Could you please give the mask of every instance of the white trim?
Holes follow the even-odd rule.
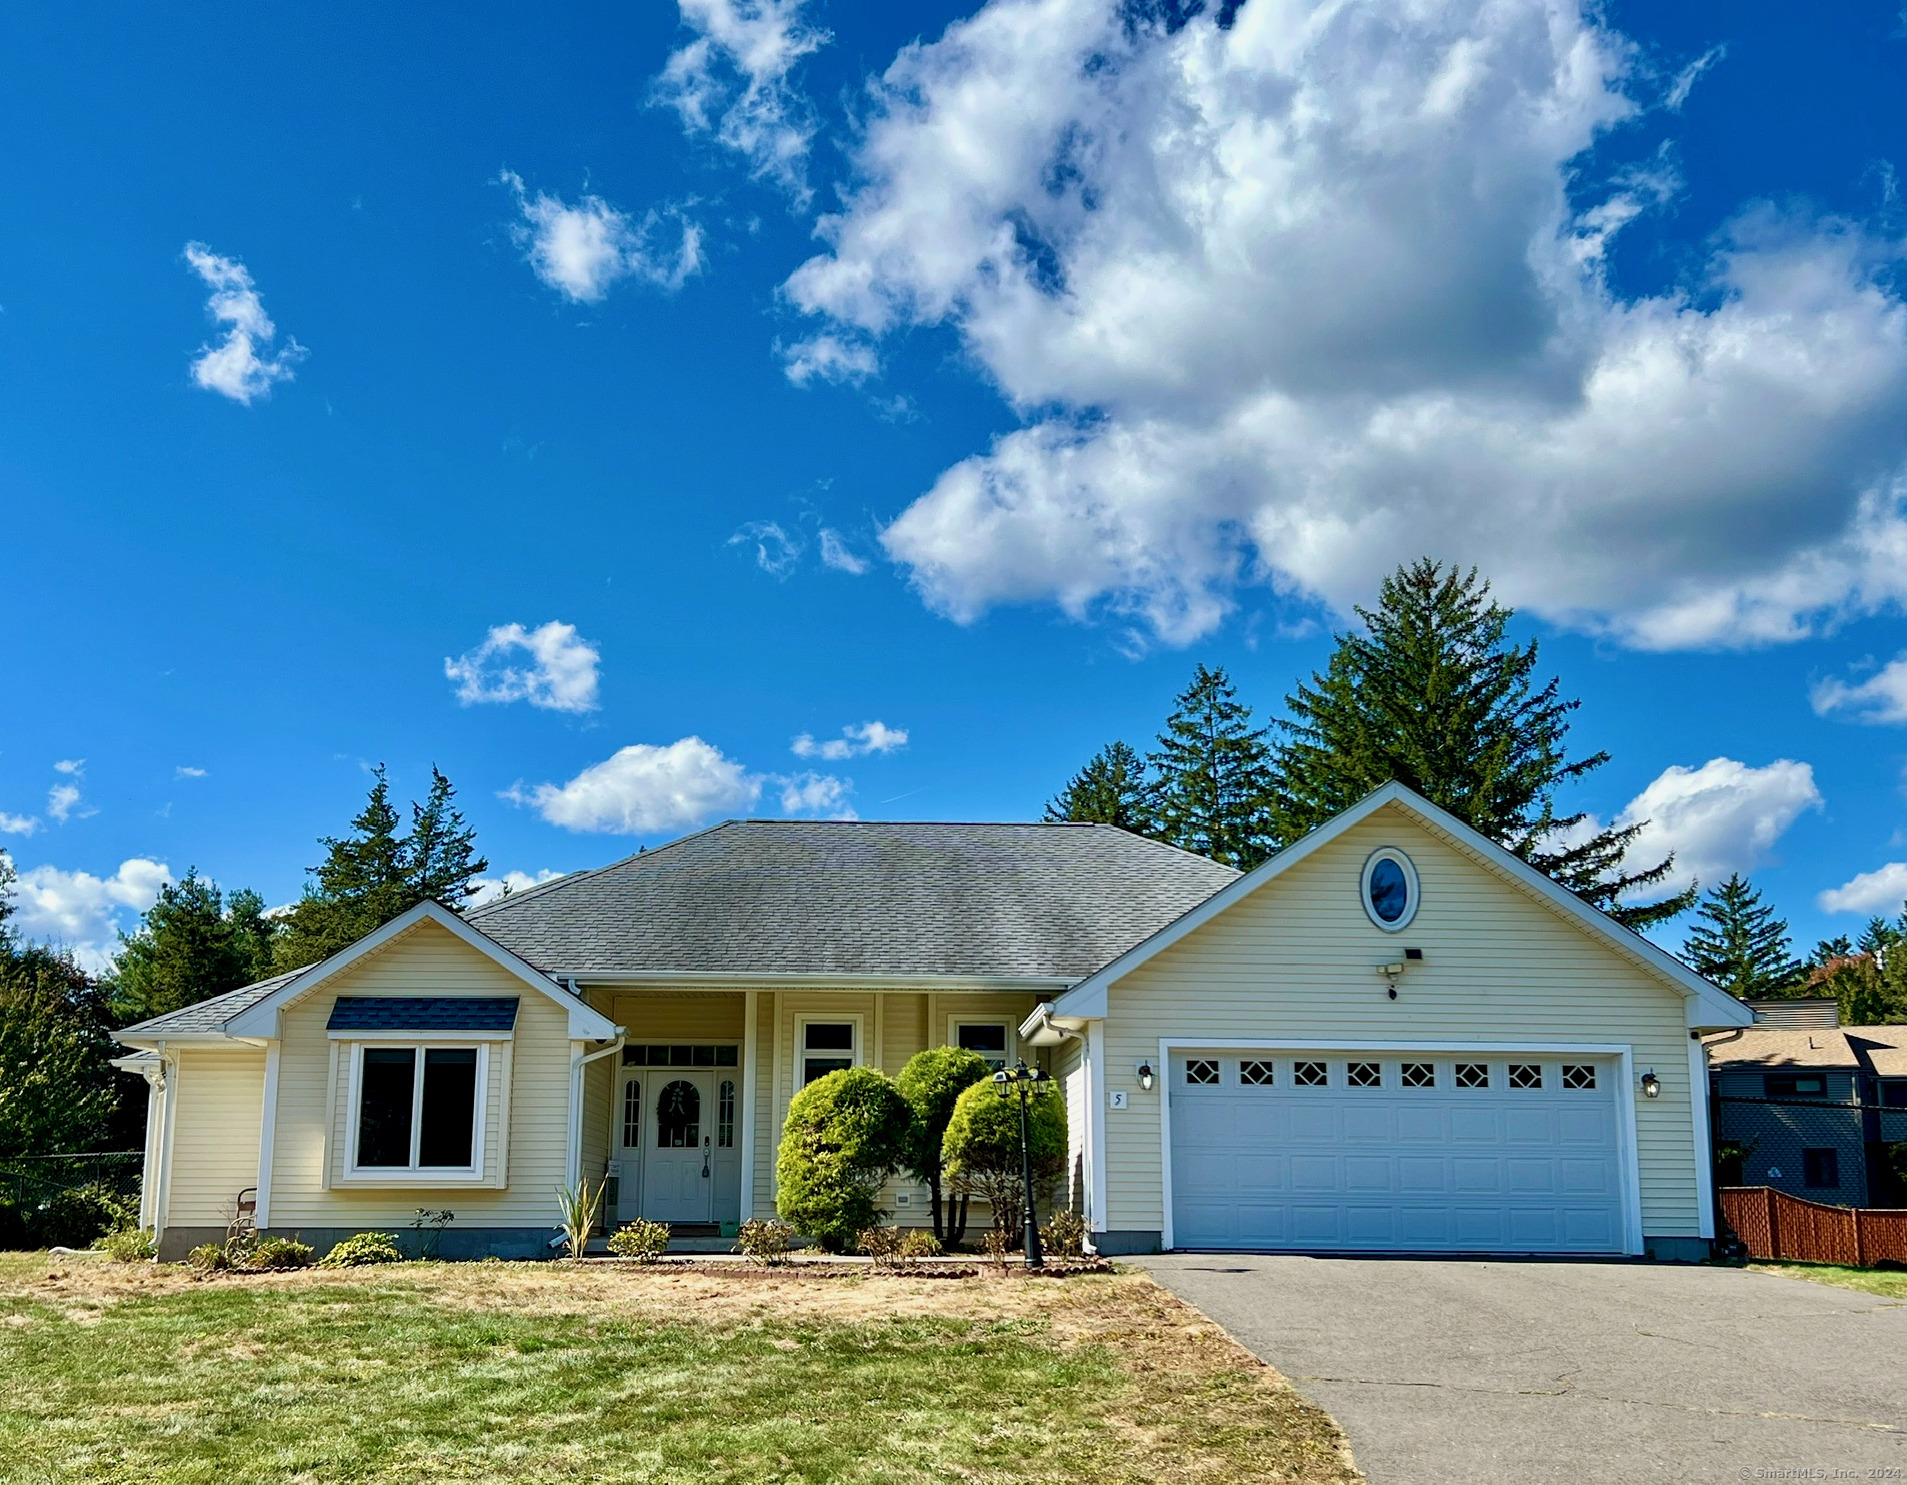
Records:
[[[583,1000],[437,902],[426,900],[330,957],[310,967],[248,1009],[237,1014],[225,1023],[226,1035],[277,1038],[279,1010],[428,920],[568,1011],[571,1039],[608,1042],[618,1034],[613,1024]]]
[[[1476,1041],[1361,1039],[1252,1039],[1160,1037],[1159,1045],[1161,1191],[1163,1203],[1161,1245],[1166,1252],[1174,1249],[1171,1126],[1171,1059],[1174,1052],[1213,1050],[1468,1053],[1491,1055],[1572,1055],[1617,1059],[1620,1086],[1617,1091],[1618,1171],[1622,1187],[1624,1254],[1635,1256],[1644,1253],[1633,1049],[1629,1043],[1520,1041]]]
[[[875,995],[873,999],[871,1040],[872,1044],[871,1054],[866,1059],[866,1065],[879,1069],[884,1068],[885,1044],[885,995]]]
[[[1753,1025],[1753,1011],[1657,946],[1622,926],[1464,822],[1395,781],[1376,790],[1249,873],[1238,878],[1054,1000],[1054,1014],[1063,1017],[1105,1017],[1108,1013],[1108,987],[1252,893],[1267,885],[1387,805],[1395,805],[1483,861],[1660,978],[1685,997],[1685,1019],[1689,1030]]]
[[[411,1136],[411,1156],[415,1162],[421,1141],[424,1053],[433,1050],[474,1050],[476,1056],[472,1114],[472,1160],[467,1167],[423,1167],[418,1165],[362,1167],[357,1162],[363,1053],[370,1048],[397,1045],[388,1041],[373,1040],[347,1045],[343,1050],[347,1062],[345,1152],[338,1185],[352,1187],[377,1186],[468,1186],[484,1184],[487,1140],[490,1044],[452,1037],[402,1043],[419,1054],[413,1065]]]
[[[159,1053],[165,1066],[165,1086],[162,1148],[158,1199],[155,1211],[155,1239],[169,1224],[169,1204],[176,1125],[176,1103],[181,1066],[176,1056],[167,1059],[163,1042]]]
[[[768,1113],[772,1138],[776,1120],[785,1118],[781,1094],[781,1078],[783,1069],[782,1046],[782,994],[778,990],[771,993],[771,1030],[770,1095]],[[769,1181],[771,1208],[778,1197],[778,1158],[769,1162]],[[778,1152],[779,1139],[774,1140]]]
[[[570,1074],[566,1125],[565,1188],[572,1191],[576,1189],[580,1171],[581,1118],[583,1093],[583,1060],[587,1050],[587,1042],[579,1039],[571,1041]]]
[[[270,1203],[275,1147],[275,1136],[281,1043],[274,1041],[267,1047],[262,1099],[260,1140],[256,1181],[256,1201],[254,1218],[257,1229],[267,1229],[270,1221]]]
[[[1001,1027],[1005,1033],[1003,1056],[1005,1067],[1012,1067],[1018,1053],[1018,1018],[1011,1015],[977,1014],[962,1014],[956,1011],[945,1017],[946,1045],[959,1047],[958,1028],[962,1025],[984,1025]]]
[[[742,1059],[742,1107],[738,1112],[742,1119],[740,1155],[741,1166],[739,1220],[745,1222],[753,1219],[755,1206],[756,1114],[754,1106],[758,1093],[759,992],[751,989],[744,993],[744,1012],[745,1020]]]
[[[1086,1048],[1089,1067],[1088,1088],[1088,1137],[1089,1187],[1091,1198],[1090,1230],[1094,1232],[1108,1231],[1106,1146],[1107,1094],[1105,1071],[1105,1023],[1100,1019],[1088,1024]]]
[[[1699,1209],[1698,1235],[1706,1239],[1715,1239],[1715,1208],[1712,1136],[1709,1119],[1709,1075],[1706,1045],[1697,1039],[1691,1039],[1689,1050],[1689,1095],[1691,1107]]]
[[[1071,976],[996,976],[968,975],[789,973],[780,974],[676,971],[651,971],[598,975],[566,975],[561,977],[583,987],[605,989],[726,989],[792,990],[807,989],[909,993],[953,993],[1046,992],[1063,990],[1077,981]]]
[[[859,1012],[826,1013],[797,1013],[794,1019],[793,1055],[790,1066],[792,1084],[790,1098],[807,1085],[804,1077],[807,1052],[805,1040],[806,1028],[812,1024],[833,1025],[850,1024],[853,1030],[853,1045],[850,1052],[850,1067],[870,1066],[866,1058],[865,1015]],[[817,1053],[820,1057],[829,1055],[826,1051]]]
[[[1400,847],[1385,845],[1376,848],[1368,856],[1360,873],[1359,886],[1360,901],[1368,921],[1384,933],[1398,933],[1406,930],[1415,918],[1421,902],[1421,883],[1413,861]],[[1406,900],[1404,910],[1395,921],[1386,921],[1376,913],[1371,897],[1371,879],[1378,864],[1388,859],[1400,867],[1405,878]]]

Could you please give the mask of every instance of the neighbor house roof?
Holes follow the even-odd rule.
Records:
[[[1857,1071],[1867,1069],[1884,1076],[1907,1075],[1907,1025],[1819,1028],[1751,1027],[1739,1037],[1709,1043],[1710,1065],[1738,1070],[1748,1066]]]
[[[772,821],[733,821],[607,866],[501,899],[468,915],[481,931],[553,976],[610,979],[679,976],[703,980],[800,977],[1073,981],[1090,974],[1235,879],[1236,872],[1203,858],[1106,825]]]

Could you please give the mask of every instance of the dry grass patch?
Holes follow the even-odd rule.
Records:
[[[1358,1478],[1335,1425],[1211,1323],[1139,1274],[1094,1275],[1053,1283],[987,1274],[962,1282],[831,1271],[690,1272],[590,1264],[419,1264],[367,1270],[193,1278],[174,1268],[0,1260],[0,1367],[23,1406],[0,1412],[0,1481],[75,1481],[550,1480],[709,1482],[1181,1481],[1342,1483]]]

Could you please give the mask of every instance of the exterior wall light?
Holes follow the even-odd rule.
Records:
[[[1662,1084],[1656,1073],[1651,1069],[1645,1069],[1640,1076],[1640,1088],[1644,1097],[1648,1099],[1655,1099],[1659,1097],[1662,1091]]]
[[[1139,1062],[1137,1069],[1137,1074],[1141,1089],[1147,1092],[1152,1091],[1155,1081],[1155,1072],[1148,1058]]]

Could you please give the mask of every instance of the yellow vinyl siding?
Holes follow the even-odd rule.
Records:
[[[555,1190],[566,1178],[570,1048],[567,1010],[433,923],[424,922],[283,1009],[270,1223],[273,1228],[402,1226],[419,1206],[455,1210],[457,1226],[529,1227],[556,1224]],[[512,1042],[490,1043],[488,1087],[484,1115],[484,1185],[427,1185],[360,1188],[345,1184],[349,1044],[329,1040],[325,1025],[339,995],[516,997],[520,1003]]]
[[[1637,1071],[1653,1066],[1663,1081],[1661,1098],[1635,1101],[1643,1229],[1650,1237],[1695,1235],[1700,1224],[1683,999],[1670,985],[1397,809],[1384,809],[1110,986],[1106,1036],[1106,1089],[1128,1091],[1127,1111],[1099,1110],[1106,1123],[1108,1229],[1158,1231],[1163,1225],[1159,1105],[1166,1079],[1142,1093],[1134,1070],[1142,1059],[1157,1063],[1160,1040],[1337,1038],[1495,1042],[1591,1042],[1631,1044]],[[1407,930],[1391,935],[1375,928],[1361,909],[1360,872],[1370,852],[1383,844],[1400,847],[1413,859],[1421,882],[1421,906]],[[1408,965],[1393,1002],[1374,966],[1402,959],[1405,946],[1422,948],[1425,960]]]
[[[169,1080],[168,1096],[174,1100],[172,1161],[168,1184],[166,1223],[176,1227],[223,1227],[231,1221],[239,1192],[256,1185],[266,1054],[262,1049],[180,1049]]]

